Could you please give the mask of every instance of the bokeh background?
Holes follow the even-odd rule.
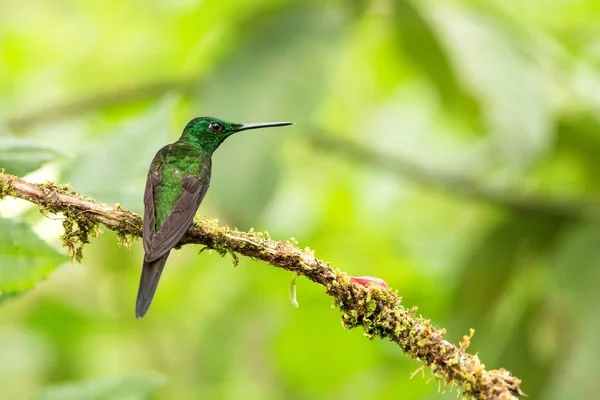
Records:
[[[527,0],[413,1],[158,0],[0,1],[0,167],[33,181],[56,180],[104,202],[115,203],[139,212],[146,171],[153,154],[163,145],[177,139],[188,119],[206,114],[240,122],[292,120],[295,127],[248,132],[229,139],[215,154],[213,182],[199,214],[242,229],[268,230],[273,239],[295,239],[349,274],[379,276],[398,291],[407,307],[415,305],[455,342],[474,327],[473,347],[488,368],[505,367],[523,380],[523,390],[533,399],[595,398],[600,356],[600,205],[600,78],[600,1]],[[171,256],[148,316],[136,321],[133,313],[142,255],[139,240],[130,251],[118,245],[116,236],[107,230],[84,249],[84,262],[71,264],[60,244],[60,217],[42,215],[24,201],[5,199],[0,204],[0,393],[1,399],[424,399],[455,398],[456,393],[438,394],[438,383],[411,373],[421,366],[389,342],[367,340],[359,330],[345,331],[323,288],[299,278],[297,310],[288,301],[289,273],[243,258],[235,269],[230,259],[189,246]]]

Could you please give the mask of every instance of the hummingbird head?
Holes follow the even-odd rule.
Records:
[[[291,122],[282,122],[260,123],[242,124],[229,122],[211,117],[199,117],[191,120],[186,126],[183,131],[180,141],[186,142],[210,152],[214,152],[224,140],[235,133],[246,130],[271,127],[291,125]]]

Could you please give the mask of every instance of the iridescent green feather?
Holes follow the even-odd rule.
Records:
[[[162,167],[162,173],[163,179],[155,188],[154,196],[155,200],[156,231],[158,231],[166,220],[181,197],[184,191],[183,182],[184,177],[190,175],[199,176],[204,165],[211,162],[210,158],[210,154],[203,150],[199,150],[185,143],[176,143],[168,147],[164,156],[164,163]]]

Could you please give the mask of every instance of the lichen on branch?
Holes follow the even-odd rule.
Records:
[[[444,339],[445,330],[433,326],[429,320],[417,314],[416,307],[408,309],[401,305],[401,299],[395,291],[383,285],[356,279],[316,258],[311,250],[298,248],[293,240],[283,242],[270,239],[268,234],[254,231],[244,232],[218,225],[215,221],[199,220],[189,230],[178,245],[201,244],[220,253],[246,256],[295,273],[325,287],[327,293],[342,312],[342,323],[348,329],[361,326],[369,338],[379,337],[396,343],[408,356],[421,362],[447,387],[459,389],[466,398],[485,399],[516,399],[523,395],[520,386],[520,380],[503,369],[487,371],[477,356],[466,352],[473,332],[463,338],[461,344],[457,346]],[[83,245],[98,233],[99,223],[116,232],[122,242],[128,237],[140,237],[142,233],[142,218],[134,213],[117,206],[106,205],[81,195],[69,188],[52,183],[32,184],[12,175],[0,173],[0,199],[6,196],[24,199],[37,205],[42,212],[63,214],[65,231],[63,242],[75,260],[81,260]]]

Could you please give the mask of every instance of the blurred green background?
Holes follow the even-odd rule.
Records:
[[[398,291],[407,307],[415,305],[456,343],[472,327],[476,332],[470,351],[477,352],[487,368],[505,367],[523,380],[522,389],[533,399],[595,398],[600,355],[600,223],[597,197],[600,185],[600,1],[535,0],[407,1],[163,0],[0,1],[0,167],[33,181],[56,180],[95,198],[140,212],[146,169],[158,148],[176,139],[189,119],[207,114],[238,122],[294,120],[295,127],[240,134],[227,141],[215,155],[213,181],[199,214],[242,229],[268,230],[274,239],[294,238],[349,274],[379,276]],[[230,259],[189,246],[171,256],[149,314],[141,321],[133,317],[142,254],[139,240],[128,252],[108,230],[85,248],[82,264],[71,264],[60,246],[61,219],[43,216],[28,203],[5,198],[0,205],[0,399],[424,399],[455,398],[455,393],[438,394],[438,382],[410,374],[421,365],[387,342],[366,340],[360,330],[345,332],[323,288],[302,279],[297,281],[299,309],[288,302],[289,273],[243,258],[234,270]]]

